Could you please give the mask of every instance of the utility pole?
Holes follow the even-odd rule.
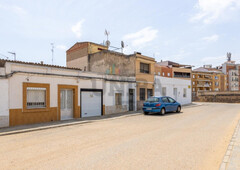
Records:
[[[14,52],[7,52],[9,53],[13,55],[14,55],[14,59],[16,62],[16,53]]]
[[[51,43],[52,49],[51,48],[52,56],[52,66],[53,64],[54,52],[54,43]]]

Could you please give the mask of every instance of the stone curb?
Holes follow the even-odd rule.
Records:
[[[219,170],[225,170],[227,169],[228,165],[230,162],[230,158],[232,154],[233,149],[235,144],[237,135],[240,127],[240,120],[239,120],[234,132],[232,136],[231,140],[229,144],[226,152],[223,158],[223,160],[220,166]]]

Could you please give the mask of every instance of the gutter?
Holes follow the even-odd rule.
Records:
[[[96,79],[108,81],[119,82],[125,82],[136,83],[136,81],[132,80],[117,80],[111,79],[100,77],[96,77],[82,76],[66,75],[62,74],[46,73],[29,72],[22,71],[14,71],[9,74],[2,76],[1,74],[0,78],[6,79],[13,76],[14,74],[23,73],[28,74],[43,75],[54,76],[69,77],[77,78],[88,79]]]

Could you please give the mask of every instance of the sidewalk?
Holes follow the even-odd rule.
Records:
[[[240,169],[240,119],[238,123],[238,124],[235,130],[229,145],[226,153],[224,157],[223,161],[221,165],[220,170],[235,170]]]
[[[95,122],[103,120],[111,120],[113,119],[126,117],[140,115],[138,114],[142,114],[142,111],[130,111],[132,112],[117,113],[109,115],[105,115],[101,116],[84,118],[71,119],[71,120],[58,121],[42,123],[25,125],[16,126],[12,127],[0,128],[0,136],[3,136],[15,134],[29,132],[41,130],[45,130],[47,129],[60,127],[67,126],[83,124]]]
[[[142,111],[140,110],[138,111],[134,111],[121,113],[117,113],[108,115],[94,117],[82,118],[68,120],[62,121],[58,121],[42,123],[25,125],[16,126],[12,127],[0,128],[0,136],[3,136],[15,134],[29,132],[40,130],[45,130],[47,129],[60,127],[67,126],[82,124],[90,123],[99,121],[104,120],[110,120],[120,118],[128,117],[130,116],[134,116],[142,114]],[[190,103],[192,104],[184,105],[183,104],[183,108],[186,108],[200,106],[203,104],[195,103]]]

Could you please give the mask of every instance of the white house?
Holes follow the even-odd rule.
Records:
[[[190,104],[192,101],[191,84],[191,80],[187,80],[174,78],[160,77],[162,76],[155,75],[155,86],[154,84],[155,90],[155,96],[168,96],[173,98],[177,101],[183,105]]]
[[[0,60],[0,127],[20,125],[62,120],[85,117],[98,116],[120,112],[125,112],[131,110],[136,110],[136,81],[135,77],[127,77],[112,75],[105,75],[88,72],[84,72],[79,69],[48,65],[36,63],[29,63],[16,61]]]

